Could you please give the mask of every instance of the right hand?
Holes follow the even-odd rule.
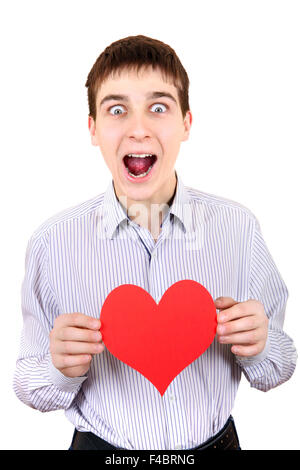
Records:
[[[103,352],[104,348],[100,331],[101,321],[81,313],[69,313],[59,315],[54,322],[54,326],[50,333],[50,351],[53,365],[66,376],[71,378],[82,376],[88,371],[93,355]]]

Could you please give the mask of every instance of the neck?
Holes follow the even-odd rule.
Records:
[[[164,217],[172,203],[175,195],[177,183],[177,177],[175,171],[172,178],[172,179],[168,185],[160,192],[155,194],[148,200],[138,201],[132,200],[127,197],[120,197],[120,195],[116,193],[117,198],[126,211],[129,218],[141,226],[148,229],[156,240],[160,232],[160,226]]]

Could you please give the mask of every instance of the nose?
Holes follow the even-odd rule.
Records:
[[[128,128],[127,133],[129,138],[134,138],[138,140],[146,138],[151,136],[151,132],[145,117],[140,114],[134,114],[128,122]]]

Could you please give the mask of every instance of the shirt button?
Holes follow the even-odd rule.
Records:
[[[156,259],[157,256],[156,253],[153,253],[152,255],[152,259]]]
[[[180,450],[181,449],[181,445],[180,444],[176,444],[175,446],[175,450]]]

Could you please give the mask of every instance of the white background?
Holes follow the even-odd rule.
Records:
[[[182,144],[176,167],[185,185],[237,201],[250,209],[258,218],[268,247],[290,292],[284,329],[294,340],[299,350],[299,182],[300,70],[299,66],[300,32],[300,10],[298,1],[283,0],[191,1],[164,0],[138,1],[17,1],[1,2],[0,18],[1,60],[1,232],[1,392],[1,429],[0,448],[5,449],[68,449],[74,428],[61,411],[43,414],[26,406],[17,399],[12,390],[12,379],[18,352],[22,322],[20,292],[24,273],[25,249],[31,234],[45,220],[62,210],[91,198],[104,191],[110,179],[110,174],[97,147],[91,146],[87,123],[88,110],[85,83],[89,71],[98,56],[111,42],[130,35],[143,34],[166,42],[176,51],[190,78],[190,105],[194,120],[189,140]],[[284,384],[266,393],[251,388],[243,377],[233,411],[242,449],[299,449],[299,374],[297,368],[292,378]]]

